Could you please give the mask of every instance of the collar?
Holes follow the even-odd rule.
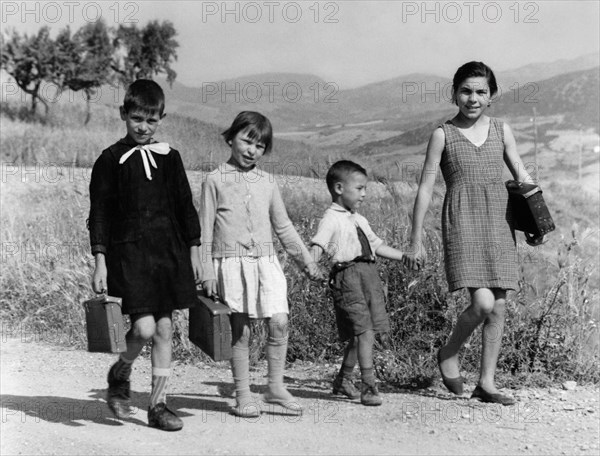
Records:
[[[259,168],[255,165],[251,168],[247,170],[243,169],[240,168],[227,162],[224,162],[221,166],[221,172],[224,173],[239,173],[243,174],[248,173],[257,173],[259,172]]]
[[[153,157],[154,153],[161,155],[165,155],[169,154],[170,150],[168,143],[150,143],[152,144],[139,145],[135,146],[119,158],[119,164],[122,164],[138,150],[141,156],[146,176],[148,180],[152,180],[150,165],[156,169],[157,165]]]
[[[352,215],[356,213],[352,211],[348,211],[347,209],[335,202],[332,202],[331,206],[330,207],[333,211],[347,213],[348,215]]]

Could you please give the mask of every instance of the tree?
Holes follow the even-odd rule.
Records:
[[[82,90],[84,91],[87,109],[84,123],[86,126],[91,117],[91,110],[90,101],[96,90],[105,84],[109,82],[114,49],[111,43],[108,30],[104,21],[100,20],[92,23],[88,23],[76,32],[71,40],[69,27],[59,33],[56,40],[57,53],[62,64],[62,73],[60,83],[61,88],[67,88],[76,92]]]
[[[15,30],[7,41],[2,43],[1,60],[1,66],[15,81],[23,91],[31,96],[31,113],[35,114],[38,100],[44,105],[46,117],[49,110],[49,105],[40,94],[41,83],[45,81],[49,82],[54,81],[59,77],[61,70],[61,65],[58,58],[54,41],[50,38],[48,26],[43,26],[36,35],[30,36],[26,34],[22,36]]]
[[[176,49],[179,45],[175,39],[176,31],[171,22],[165,21],[160,24],[156,21],[151,21],[142,29],[138,29],[136,25],[126,26],[120,25],[116,34],[115,45],[115,56],[112,67],[117,74],[119,79],[126,86],[137,79],[144,78],[152,79],[156,75],[162,73],[166,74],[167,80],[171,86],[176,77],[176,72],[171,68],[171,64],[177,60]]]

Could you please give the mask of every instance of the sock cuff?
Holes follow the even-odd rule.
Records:
[[[340,374],[345,377],[350,377],[352,374],[354,370],[354,366],[352,364],[352,366],[344,364],[343,363],[340,370]]]
[[[267,343],[271,345],[276,345],[280,346],[281,345],[285,345],[288,341],[288,337],[278,338],[273,337],[269,336],[267,340]]]
[[[130,360],[126,358],[125,358],[123,354],[122,353],[119,357],[119,360],[124,363],[127,364],[131,365],[135,360],[135,358]]]
[[[152,376],[161,376],[166,377],[170,376],[171,372],[171,369],[169,368],[159,368],[153,367],[152,370]]]
[[[369,383],[373,383],[375,380],[374,372],[374,368],[372,367],[365,368],[361,367],[360,369],[361,373],[361,380],[364,382]]]

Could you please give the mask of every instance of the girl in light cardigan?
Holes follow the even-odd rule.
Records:
[[[276,233],[285,249],[304,269],[311,278],[319,278],[319,270],[289,219],[274,176],[256,167],[260,159],[272,150],[272,128],[269,119],[256,112],[245,111],[237,115],[230,128],[222,134],[231,149],[231,157],[208,176],[202,186],[201,209],[203,288],[207,296],[220,298],[231,310],[233,355],[231,363],[236,395],[236,403],[231,412],[239,417],[258,417],[261,412],[260,406],[251,396],[249,382],[249,355],[250,319],[267,319],[269,333],[266,350],[268,365],[268,386],[263,398],[264,402],[278,404],[291,411],[300,412],[302,407],[284,387],[283,376],[288,340],[288,320],[287,283],[273,245],[272,230]]]

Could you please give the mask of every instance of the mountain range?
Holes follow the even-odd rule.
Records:
[[[302,131],[331,126],[354,124],[370,124],[372,129],[403,132],[420,127],[436,118],[451,114],[455,109],[450,101],[451,79],[431,74],[415,73],[351,89],[343,89],[333,81],[326,81],[316,75],[285,73],[266,73],[225,80],[200,83],[200,87],[188,87],[176,82],[170,87],[162,80],[170,106],[180,114],[224,126],[241,110],[254,110],[262,112],[272,120],[276,131]],[[497,77],[501,94],[496,104],[495,115],[530,115],[534,104],[543,114],[574,114],[577,122],[593,127],[598,127],[598,76],[600,65],[598,54],[589,54],[569,60],[530,64],[510,71],[498,72]]]

